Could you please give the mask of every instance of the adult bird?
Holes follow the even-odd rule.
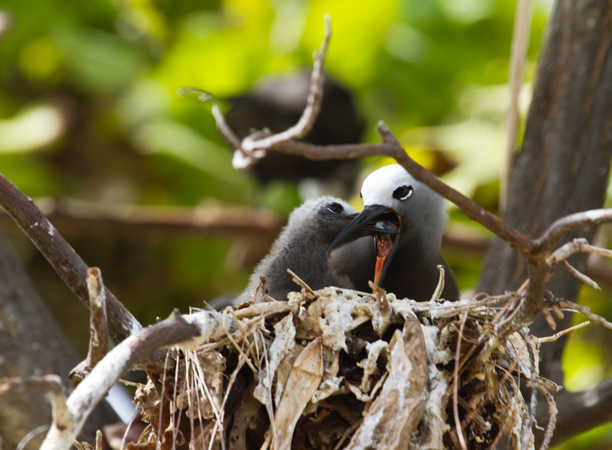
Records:
[[[337,261],[347,261],[354,252],[359,253],[361,247],[371,248],[371,238],[362,236],[361,232],[366,233],[371,232],[370,227],[364,226],[351,242],[341,246],[327,254],[329,246],[343,229],[357,216],[357,212],[346,202],[334,197],[326,196],[309,200],[292,212],[287,225],[274,243],[270,252],[257,266],[246,289],[233,304],[240,304],[250,299],[252,290],[258,286],[261,275],[265,275],[268,293],[273,298],[280,301],[287,300],[287,293],[301,290],[286,269],[290,269],[314,290],[330,286],[350,289],[354,288],[355,279],[368,277],[370,270],[366,264],[351,263],[349,268],[340,273],[335,268]]]
[[[442,198],[426,186],[415,179],[400,165],[395,164],[386,166],[370,174],[363,183],[361,194],[364,201],[364,209],[337,237],[330,247],[331,251],[346,239],[350,239],[354,233],[368,232],[374,235],[375,263],[370,263],[373,269],[374,283],[393,293],[399,298],[408,298],[420,301],[430,300],[439,282],[439,271],[436,266],[442,264],[445,270],[445,283],[441,298],[453,301],[459,299],[460,293],[454,276],[440,252],[441,238],[447,221]],[[363,281],[356,289],[363,290],[367,289],[367,282]]]

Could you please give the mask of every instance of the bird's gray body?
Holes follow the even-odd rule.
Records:
[[[402,167],[396,164],[383,167],[368,176],[362,185],[362,196],[364,200],[364,211],[370,206],[380,205],[396,212],[401,218],[402,230],[396,250],[381,284],[383,288],[401,298],[405,297],[419,301],[430,300],[438,284],[439,276],[437,265],[442,264],[445,269],[445,286],[441,296],[448,300],[459,300],[460,293],[454,276],[440,252],[441,240],[447,221],[447,217],[444,211],[442,198],[426,186],[415,179]],[[354,286],[359,290],[367,288],[367,281]],[[405,188],[405,199],[397,193],[399,188]],[[372,246],[372,250],[363,249],[375,253]]]
[[[310,287],[315,290],[330,286],[350,289],[355,287],[351,277],[367,276],[367,267],[364,265],[361,271],[357,267],[348,274],[339,273],[334,267],[335,262],[345,260],[351,256],[347,253],[362,246],[371,246],[371,238],[364,237],[336,249],[327,257],[327,250],[334,239],[358,213],[343,200],[327,196],[307,201],[291,214],[288,223],[268,254],[256,268],[247,287],[235,303],[239,304],[250,299],[252,290],[260,284],[260,275],[265,275],[269,296],[280,301],[287,300],[287,293],[294,291],[299,291],[300,287],[294,282],[287,269],[291,270],[297,275]]]

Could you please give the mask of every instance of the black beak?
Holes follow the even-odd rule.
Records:
[[[368,205],[336,238],[329,247],[327,255],[336,247],[340,245],[343,241],[352,240],[365,235],[374,235],[377,252],[377,258],[374,279],[375,284],[379,285],[382,281],[393,257],[397,249],[397,243],[401,234],[402,229],[400,216],[394,211],[383,205]]]

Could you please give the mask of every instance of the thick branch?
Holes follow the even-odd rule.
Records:
[[[89,296],[86,283],[86,279],[88,267],[33,202],[8,180],[0,174],[0,205],[8,213],[45,257],[68,286],[85,305],[89,308]],[[109,321],[109,333],[115,344],[120,342],[142,327],[132,314],[119,302],[109,290],[105,287],[105,293],[107,300],[107,310]]]

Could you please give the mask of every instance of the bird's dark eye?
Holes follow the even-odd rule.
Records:
[[[359,196],[361,197],[359,198],[363,198],[362,192],[361,191]]]
[[[326,209],[331,212],[337,214],[343,212],[343,208],[341,204],[334,202],[326,205]]]
[[[404,185],[402,186],[397,188],[393,193],[393,197],[400,200],[405,200],[412,195],[413,190],[412,186]]]

